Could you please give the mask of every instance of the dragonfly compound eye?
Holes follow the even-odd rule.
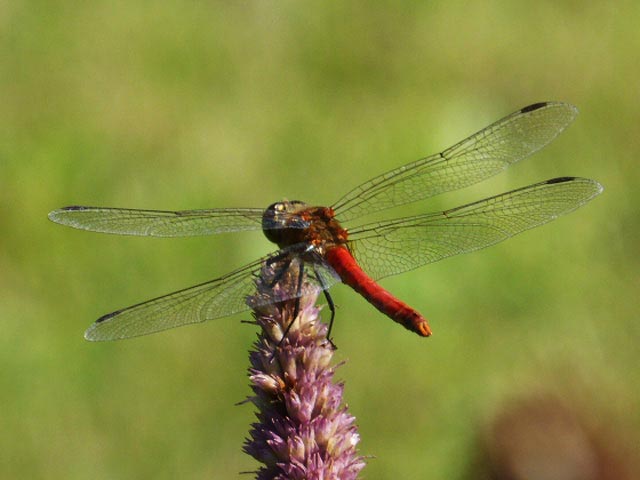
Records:
[[[306,203],[299,201],[284,201],[271,204],[265,211],[262,218],[262,229],[267,239],[279,245],[288,244],[289,232],[292,229],[300,230],[306,228],[307,224],[300,219],[296,214],[307,207]]]

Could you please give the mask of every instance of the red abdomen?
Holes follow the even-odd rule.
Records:
[[[400,324],[421,336],[431,336],[431,330],[425,318],[421,316],[418,312],[396,298],[390,293],[379,285],[361,269],[347,248],[343,246],[338,246],[330,249],[326,252],[325,258],[338,274],[344,283],[348,285],[361,295],[381,312]]]

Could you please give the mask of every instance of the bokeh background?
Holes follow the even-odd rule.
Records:
[[[392,323],[343,285],[331,290],[339,310],[334,332],[346,400],[360,427],[362,454],[373,456],[363,473],[366,478],[477,478],[472,467],[482,461],[492,424],[514,402],[552,397],[584,422],[585,438],[607,438],[606,445],[637,446],[640,412],[638,292],[640,109],[638,79],[640,72],[640,2],[190,2],[188,1],[0,2],[0,461],[1,478],[237,478],[257,464],[240,450],[253,416],[251,405],[235,406],[248,395],[247,352],[255,336],[254,327],[240,322],[247,314],[123,342],[90,345],[81,334],[95,318],[114,309],[216,277],[272,250],[259,232],[190,239],[153,239],[110,236],[66,229],[47,221],[48,210],[71,204],[173,209],[266,205],[286,197],[326,205],[369,177],[439,150],[524,105],[543,100],[566,100],[581,108],[577,121],[546,150],[483,184],[410,207],[412,212],[444,208],[552,177],[570,175],[593,177],[605,185],[604,194],[574,214],[487,250],[455,258],[384,281],[385,286],[429,317],[436,335],[423,340]]]

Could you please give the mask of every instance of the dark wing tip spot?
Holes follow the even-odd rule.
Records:
[[[96,320],[95,323],[96,325],[106,321],[121,313],[124,310],[118,310],[105,315],[104,315]]]
[[[578,182],[582,184],[587,184],[587,183],[591,185],[591,189],[592,195],[588,198],[590,199],[598,195],[604,191],[604,187],[598,182],[594,180],[586,178],[576,177],[557,177],[559,178],[550,179],[543,183],[548,184],[555,184],[569,182]]]
[[[83,206],[74,205],[70,206],[67,206],[60,209],[62,211],[80,211],[88,209],[90,207]]]
[[[548,184],[552,184],[568,182],[576,180],[576,177],[570,177],[567,176],[563,177],[559,177],[551,179],[546,182]]]
[[[550,104],[550,102],[539,102],[527,106],[521,109],[521,113],[525,113],[533,111],[544,107]]]

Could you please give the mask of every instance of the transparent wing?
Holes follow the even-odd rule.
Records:
[[[571,123],[578,113],[573,105],[557,102],[545,102],[528,106],[498,121],[442,152],[392,170],[359,186],[340,199],[333,207],[339,220],[343,222],[363,215],[426,198],[445,192],[465,187],[497,174],[512,164],[534,153],[549,143]]]
[[[306,281],[300,291],[281,289],[273,289],[268,296],[261,297],[256,294],[256,280],[265,262],[277,263],[279,268],[298,270],[301,259],[299,250],[305,249],[307,245],[299,245],[263,258],[220,278],[191,287],[110,313],[98,319],[85,333],[85,339],[93,341],[101,341],[121,339],[144,335],[172,328],[231,315],[248,309],[247,302],[250,296],[254,305],[277,302],[309,294],[320,289],[329,287],[340,280],[336,273],[318,257],[313,258],[314,263],[313,268],[304,268]]]
[[[455,255],[466,253],[493,245],[526,230],[542,225],[581,206],[602,192],[602,186],[594,180],[572,177],[561,177],[525,187],[446,211],[365,225],[355,229],[350,234],[352,250],[359,264],[374,280],[410,270]]]
[[[71,206],[49,212],[49,219],[57,223],[75,228],[97,232],[125,235],[168,237],[193,236],[206,235],[218,233],[260,229],[264,209],[221,209],[174,211],[147,210],[77,206]]]

